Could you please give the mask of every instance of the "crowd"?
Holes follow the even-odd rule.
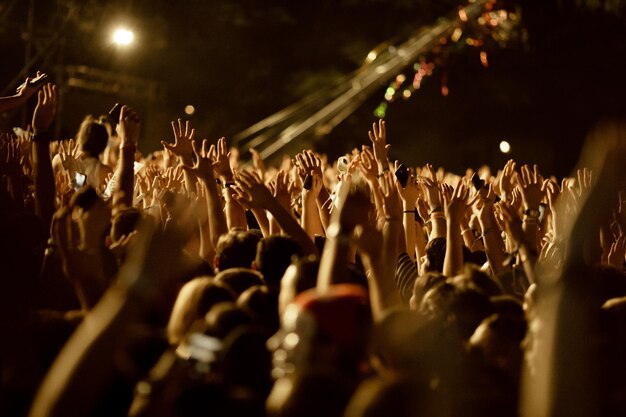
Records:
[[[307,148],[277,167],[266,167],[256,150],[249,164],[238,161],[238,150],[228,147],[226,139],[201,141],[189,122],[172,122],[173,140],[146,156],[137,150],[141,118],[130,108],[122,105],[119,114],[86,117],[72,140],[51,137],[57,94],[54,84],[37,85],[28,78],[15,96],[0,99],[2,112],[23,105],[34,94],[38,99],[29,128],[0,136],[0,416],[143,416],[147,417],[244,416],[541,416],[626,415],[626,380],[621,376],[626,363],[626,281],[623,270],[626,250],[625,127],[616,122],[603,124],[591,135],[577,171],[568,179],[544,176],[537,165],[521,165],[510,159],[500,170],[485,166],[459,175],[431,165],[409,166],[410,161],[390,161],[387,132],[384,120],[374,123],[363,146],[334,161]]]

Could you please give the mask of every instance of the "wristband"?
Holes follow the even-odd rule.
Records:
[[[533,209],[529,208],[525,210],[523,214],[526,216],[528,216],[530,218],[538,219],[540,215],[540,211],[537,209]]]

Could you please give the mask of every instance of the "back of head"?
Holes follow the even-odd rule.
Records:
[[[299,309],[298,318],[296,322],[296,332],[301,335],[302,343],[308,343],[314,358],[316,352],[323,352],[330,346],[336,357],[323,359],[330,359],[336,363],[321,363],[314,359],[314,366],[322,366],[327,365],[334,366],[337,371],[340,366],[343,370],[350,372],[356,369],[366,355],[366,348],[372,325],[371,311],[367,291],[358,285],[348,284],[332,285],[326,292],[320,292],[316,289],[307,290],[295,298],[294,303]]]
[[[256,322],[272,333],[276,332],[279,326],[278,311],[278,300],[275,292],[270,292],[266,286],[261,286],[257,285],[246,289],[237,300],[237,305],[250,315]]]
[[[98,157],[105,149],[108,143],[109,135],[106,126],[97,119],[88,114],[82,122],[78,132],[76,140],[80,145],[83,152],[89,156]]]
[[[302,255],[302,250],[299,244],[293,238],[285,236],[274,235],[264,238],[258,243],[255,261],[257,269],[261,272],[268,286],[273,290],[278,290],[282,276],[291,263],[293,255],[299,257]]]
[[[200,277],[187,282],[180,290],[175,303],[168,323],[167,330],[169,342],[173,344],[179,343],[192,326],[195,321],[205,316],[212,306],[220,302],[233,300],[233,293],[223,285],[215,283],[210,277]]]
[[[221,339],[226,338],[231,332],[240,326],[243,326],[252,324],[252,318],[234,303],[230,302],[222,302],[213,306],[209,312],[205,315],[206,327],[205,334]]]
[[[236,230],[232,230],[227,233],[220,236],[216,248],[216,267],[221,271],[231,268],[241,267],[242,268],[250,268],[256,256],[257,249],[257,245],[260,239],[259,234],[248,231]]]
[[[248,268],[229,268],[218,273],[215,277],[215,281],[222,284],[231,290],[235,294],[235,298],[237,298],[245,291],[249,288],[258,285],[264,285],[264,281],[262,275],[258,272]]]
[[[442,237],[438,237],[433,239],[428,242],[425,249],[428,260],[428,271],[432,271],[442,273],[443,269],[443,265],[445,256],[446,246],[446,239]]]

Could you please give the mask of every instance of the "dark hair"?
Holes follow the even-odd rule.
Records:
[[[82,151],[90,156],[97,157],[104,151],[108,143],[109,135],[105,125],[91,115],[87,115],[84,119],[80,126],[76,139],[81,146]]]
[[[260,239],[259,235],[253,232],[238,230],[233,230],[220,236],[216,246],[216,254],[219,258],[219,269],[223,271],[224,269],[239,267],[246,268],[250,268],[256,256],[257,249],[257,245]]]
[[[228,334],[239,326],[248,325],[252,323],[252,319],[248,314],[231,302],[220,302],[212,307],[205,317],[206,327],[205,334],[221,339],[224,339]]]
[[[266,286],[257,285],[247,289],[241,294],[237,300],[237,306],[241,308],[253,318],[255,322],[261,325],[272,333],[275,333],[279,328],[278,305],[277,292],[270,292]]]
[[[276,235],[261,239],[257,246],[256,258],[255,260],[257,268],[262,274],[268,286],[273,290],[277,290],[280,284],[280,281],[285,271],[291,263],[294,255],[298,257],[302,256],[302,250],[297,241],[290,237]]]
[[[219,272],[215,277],[215,282],[223,284],[235,293],[236,297],[238,297],[245,291],[252,286],[263,285],[264,283],[262,275],[258,272],[248,268],[232,268]]]
[[[426,254],[429,262],[428,267],[428,271],[434,271],[442,273],[445,256],[446,248],[446,238],[442,237],[438,237],[433,239],[429,241],[425,248]]]

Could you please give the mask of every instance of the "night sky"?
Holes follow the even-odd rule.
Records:
[[[45,57],[36,60],[34,68],[46,71],[55,79],[59,65],[82,65],[149,80],[158,87],[158,97],[151,102],[136,96],[88,92],[66,87],[59,128],[63,137],[71,137],[85,113],[104,113],[118,100],[138,108],[145,122],[140,147],[144,152],[154,150],[162,139],[170,139],[169,120],[184,116],[183,108],[191,103],[197,111],[190,119],[202,138],[230,137],[263,118],[359,69],[368,52],[385,40],[403,38],[458,7],[461,2],[392,0],[256,1],[166,1],[162,0],[100,1],[35,0],[35,41],[45,46]],[[411,165],[431,162],[457,171],[487,163],[502,166],[506,157],[498,152],[498,143],[503,139],[512,143],[512,157],[521,162],[538,162],[547,174],[564,175],[573,167],[587,130],[603,117],[623,116],[626,90],[626,1],[604,2],[606,11],[590,0],[575,7],[567,1],[518,1],[522,9],[522,27],[528,39],[505,48],[489,48],[489,69],[481,65],[478,48],[466,48],[448,57],[409,99],[390,103],[386,116],[393,157]],[[5,59],[0,74],[5,88],[24,65],[28,0],[0,0],[0,37]],[[385,85],[358,110],[313,147],[335,157],[367,141],[367,129],[375,119],[373,111],[384,98]],[[136,42],[125,51],[110,45],[111,31],[121,23],[135,30]],[[3,129],[17,125],[22,117],[19,113],[4,115]],[[449,96],[441,96],[441,76],[446,73]]]

